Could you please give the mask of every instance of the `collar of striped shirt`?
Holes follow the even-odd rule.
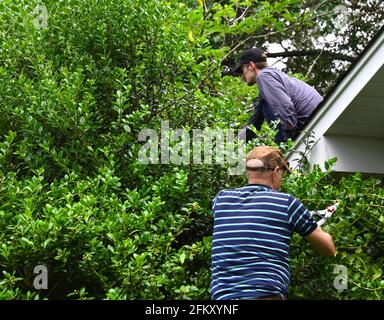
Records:
[[[262,184],[247,184],[246,188],[247,187],[251,187],[255,186],[258,187],[262,187],[272,190],[272,188],[270,186]]]

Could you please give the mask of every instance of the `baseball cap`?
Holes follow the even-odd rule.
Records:
[[[247,64],[251,62],[257,63],[258,62],[266,62],[266,56],[262,50],[258,48],[252,48],[244,51],[240,57],[239,60],[238,65],[237,63],[236,67],[231,71],[236,74],[241,74],[242,72],[242,68],[243,64]]]
[[[278,148],[267,146],[258,146],[249,152],[246,158],[246,169],[249,170],[274,170],[278,165],[282,169],[290,172],[289,165],[284,158],[281,152]]]

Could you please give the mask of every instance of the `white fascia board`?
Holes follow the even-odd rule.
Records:
[[[311,168],[317,163],[323,171],[325,170],[324,165],[325,161],[335,157],[338,159],[332,169],[336,172],[358,172],[370,174],[384,174],[384,140],[380,139],[363,138],[335,136],[321,136],[313,146],[307,158]],[[294,168],[297,166],[297,159],[295,159],[290,161],[290,166]],[[291,164],[293,160],[294,165]]]
[[[295,141],[293,149],[287,156],[288,161],[293,162],[298,153],[305,150],[305,141],[308,132],[314,132],[314,141],[317,142],[327,131],[337,119],[380,68],[384,62],[384,32],[382,32],[378,38],[366,53],[361,58],[337,87],[331,96],[329,96],[321,108],[305,127],[305,131],[299,135]]]

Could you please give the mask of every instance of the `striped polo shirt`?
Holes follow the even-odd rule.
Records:
[[[301,202],[289,194],[273,190],[269,186],[254,184],[250,185],[232,190],[223,190],[218,193],[213,201],[214,226],[212,248],[212,269],[211,296],[214,300],[237,299],[252,299],[274,295],[287,296],[290,279],[289,248],[293,232],[297,232],[302,236],[309,235],[318,225]]]

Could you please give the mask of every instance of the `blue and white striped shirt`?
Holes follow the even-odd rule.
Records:
[[[212,271],[211,294],[213,300],[236,299],[252,299],[274,295],[287,295],[290,279],[289,256],[289,248],[293,232],[297,232],[302,236],[309,235],[317,226],[316,222],[302,203],[291,195],[273,190],[267,186],[254,184],[232,190],[223,190],[218,193],[213,201],[214,224],[212,250]]]

